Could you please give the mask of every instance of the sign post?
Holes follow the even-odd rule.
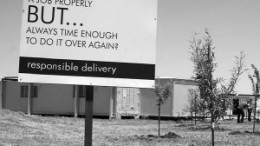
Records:
[[[23,4],[22,27],[21,31],[20,52],[18,81],[25,83],[47,83],[60,84],[87,85],[86,112],[86,118],[85,145],[91,145],[92,141],[93,92],[93,86],[127,87],[144,88],[154,88],[155,70],[156,42],[157,10],[157,0],[66,0],[24,0]]]
[[[86,86],[86,95],[85,112],[85,135],[84,146],[92,146],[92,139],[93,123],[93,101],[94,91],[94,87],[92,86]]]

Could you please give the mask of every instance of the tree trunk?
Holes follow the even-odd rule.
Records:
[[[160,116],[161,104],[159,100],[158,107],[158,135],[160,138]]]
[[[214,146],[214,126],[215,128],[214,124],[215,126],[214,119],[214,115],[212,110],[211,115],[211,126],[212,140],[212,146]]]
[[[197,110],[196,103],[196,99],[197,95],[195,93],[195,107],[194,105],[195,111],[195,126],[196,124],[196,117],[197,119],[196,114],[196,108]]]
[[[255,96],[255,101],[254,112],[254,116],[253,129],[253,133],[255,132],[255,128],[256,114],[256,110],[257,104],[256,106],[257,102],[257,96]]]

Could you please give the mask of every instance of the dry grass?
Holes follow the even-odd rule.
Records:
[[[211,134],[210,129],[207,128],[208,123],[199,123],[197,126],[187,122],[182,123],[178,123],[171,121],[162,121],[161,130],[162,136],[170,132],[177,134],[182,137],[164,138],[157,137],[157,120],[112,120],[94,119],[93,124],[93,146],[122,146],[126,145],[133,146],[160,146],[193,145],[202,146],[211,144]],[[0,146],[79,146],[84,145],[84,118],[57,117],[37,116],[38,115],[29,116],[19,112],[12,112],[8,110],[0,110]],[[228,145],[255,146],[260,145],[260,135],[247,133],[236,133],[232,135],[227,134],[236,131],[252,131],[252,123],[246,122],[242,124],[237,124],[235,120],[231,121],[225,121],[220,124],[220,129],[215,131],[215,145]],[[260,124],[256,124],[256,129],[260,128]]]

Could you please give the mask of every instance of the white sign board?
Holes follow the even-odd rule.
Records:
[[[27,82],[71,84],[106,86],[137,87],[146,88],[153,88],[154,84],[155,69],[157,9],[157,0],[59,0],[23,0],[23,11],[20,50],[19,82]]]

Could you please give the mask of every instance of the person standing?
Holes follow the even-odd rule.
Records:
[[[238,107],[237,112],[237,123],[243,123],[244,119],[244,109],[247,109],[248,108],[248,104],[244,103],[242,105],[241,103]]]
[[[250,100],[247,102],[248,106],[248,120],[250,123],[251,119],[251,115],[253,107],[252,102],[252,100]]]

